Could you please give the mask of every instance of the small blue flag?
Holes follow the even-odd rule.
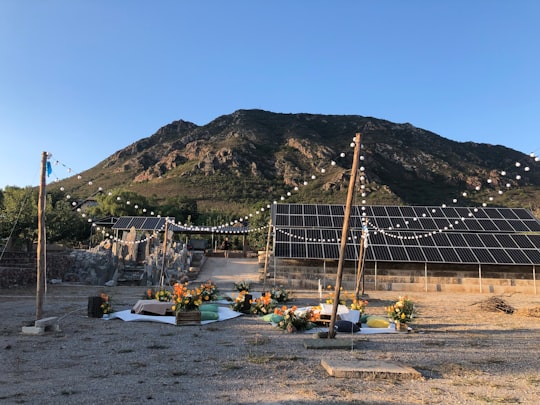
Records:
[[[47,175],[47,177],[48,175],[49,177],[52,172],[52,167],[50,162],[48,160],[46,163]]]

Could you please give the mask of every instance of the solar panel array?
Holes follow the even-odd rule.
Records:
[[[161,231],[165,226],[165,218],[157,217],[151,217],[129,216],[123,216],[125,217],[120,217],[112,227],[113,230],[129,230],[134,227],[136,230],[149,231]]]
[[[362,234],[362,217],[368,220],[369,237],[365,257],[367,261],[417,262],[468,264],[494,264],[523,265],[540,264],[540,222],[527,210],[520,208],[485,208],[413,206],[354,206],[351,210],[345,260],[358,260],[359,244]],[[341,205],[290,204],[274,204],[272,208],[272,221],[275,231],[275,257],[311,259],[338,259],[345,207]]]
[[[143,231],[152,231],[159,232],[164,230],[166,218],[158,217],[124,216],[126,217],[120,217],[112,227],[113,230],[129,230],[134,226],[136,230]],[[213,233],[236,234],[240,234],[249,233],[249,228],[242,226],[216,227],[196,226],[185,226],[169,222],[169,228],[172,232],[193,233]],[[169,221],[174,221],[174,218],[169,217]]]

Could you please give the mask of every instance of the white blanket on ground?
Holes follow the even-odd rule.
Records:
[[[144,315],[132,313],[130,309],[122,311],[115,312],[109,315],[108,319],[120,319],[126,321],[144,321],[164,323],[169,324],[176,325],[176,320],[175,316],[162,316]],[[202,325],[214,322],[228,320],[242,315],[242,313],[236,312],[229,308],[225,307],[218,307],[218,313],[219,317],[218,320],[209,320],[201,321]]]
[[[349,332],[338,332],[339,335],[356,334],[379,334],[398,333],[395,329],[395,324],[390,324],[389,328],[371,328],[366,324],[362,324],[361,329],[357,332],[353,333]],[[327,327],[318,327],[307,330],[306,329],[306,333],[328,332],[329,328]]]

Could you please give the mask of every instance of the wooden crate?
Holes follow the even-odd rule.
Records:
[[[195,311],[181,311],[176,313],[176,324],[177,326],[181,326],[200,325],[201,323],[201,312],[197,310],[193,310]]]

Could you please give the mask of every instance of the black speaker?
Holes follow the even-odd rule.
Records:
[[[96,296],[92,297],[88,297],[88,317],[97,318],[102,318],[103,314],[101,306],[103,302],[103,299],[99,296]]]
[[[240,312],[246,313],[250,313],[252,296],[251,294],[245,294],[244,299],[243,306]]]

